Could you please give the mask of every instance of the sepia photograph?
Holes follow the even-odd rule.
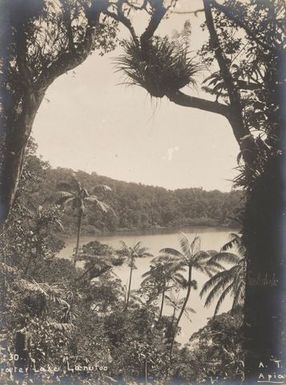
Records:
[[[284,0],[0,0],[0,385],[227,385],[286,384],[286,138],[285,134],[286,102],[286,4]]]

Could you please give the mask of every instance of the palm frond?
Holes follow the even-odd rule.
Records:
[[[205,306],[207,307],[211,304],[215,297],[219,295],[221,291],[225,289],[226,285],[230,282],[232,286],[233,284],[233,282],[232,277],[225,275],[220,281],[216,283],[216,284],[213,288],[209,293],[205,301]]]
[[[183,233],[182,233],[179,239],[180,246],[182,251],[184,255],[187,259],[190,259],[192,255],[191,253],[191,249],[189,240],[187,236]]]
[[[191,246],[192,254],[195,255],[200,252],[201,246],[201,240],[199,236],[196,236],[193,240],[191,244]]]
[[[149,249],[145,247],[140,248],[138,251],[137,249],[137,253],[136,256],[140,258],[141,257],[153,257],[153,254],[148,251]]]
[[[205,283],[202,288],[200,293],[200,297],[202,297],[206,292],[210,290],[214,287],[219,283],[224,282],[225,278],[230,276],[229,271],[225,270],[221,272],[220,272],[213,276],[207,281]]]
[[[192,313],[195,314],[196,314],[196,312],[193,308],[189,307],[186,308],[187,311]]]
[[[66,191],[58,191],[56,194],[56,203],[60,205],[63,204],[64,204],[69,200],[71,200],[75,198],[73,194],[73,193]]]
[[[236,233],[231,233],[230,236],[230,241],[229,241],[225,244],[223,246],[221,250],[224,251],[226,251],[233,248],[234,247],[236,247],[240,255],[244,255],[245,253],[245,248],[243,244],[241,235],[240,235]]]
[[[215,273],[219,272],[220,271],[225,270],[225,269],[222,264],[221,264],[218,262],[213,260],[209,260],[208,262],[207,260],[207,264],[206,268],[208,268]]]
[[[216,316],[220,308],[220,307],[222,304],[227,295],[232,291],[233,283],[231,283],[222,293],[216,305],[215,309],[214,316]]]
[[[224,262],[235,264],[237,264],[240,262],[241,258],[241,257],[233,253],[227,252],[219,252],[209,260],[209,263]]]
[[[109,185],[100,184],[98,185],[97,185],[93,188],[93,192],[96,193],[99,191],[110,192],[112,191],[111,187],[107,186]]]
[[[245,289],[245,282],[243,281],[241,281],[235,289],[234,292],[235,292],[233,301],[232,308],[233,309],[237,306],[243,302]]]
[[[148,250],[150,250],[146,247],[141,246],[141,242],[139,242],[132,248],[132,253],[134,257],[139,258],[149,257],[153,257],[153,253],[152,255]]]
[[[219,265],[213,264],[211,265],[205,265],[204,268],[204,272],[209,276],[207,277],[211,278],[216,274],[222,270],[224,270],[222,266],[218,264]]]
[[[72,207],[73,209],[78,208],[77,204],[77,200],[73,197],[69,197],[71,198],[67,198],[61,203],[65,208],[68,207]]]
[[[165,297],[167,301],[173,308],[180,309],[184,302],[184,298],[179,298],[178,296],[172,295],[174,294],[168,295],[166,293]]]
[[[168,254],[172,256],[179,257],[183,257],[183,254],[179,251],[175,249],[171,248],[164,248],[160,250],[160,253]]]
[[[210,260],[209,264],[221,262],[234,263],[234,264],[231,268],[220,271],[211,277],[204,285],[201,291],[200,296],[202,297],[205,293],[209,291],[208,295],[205,302],[205,306],[209,306],[216,296],[220,295],[216,306],[215,315],[216,315],[219,309],[227,294],[231,293],[234,297],[233,303],[233,307],[237,305],[241,301],[244,292],[245,282],[246,258],[238,255],[224,251],[223,251],[213,256]]]
[[[39,293],[43,294],[47,299],[51,299],[54,300],[54,299],[59,297],[59,296],[63,295],[63,290],[54,285],[50,285],[46,283],[39,283],[34,280],[31,282],[25,279],[20,279],[16,281],[15,280],[15,285],[21,290],[30,292]]]
[[[124,250],[128,250],[129,248],[127,244],[122,240],[120,240],[121,247],[122,251],[124,248]]]
[[[176,274],[172,279],[174,282],[179,284],[183,289],[187,288],[188,284],[188,280],[182,275],[180,274]]]
[[[193,268],[202,273],[207,273],[207,271],[205,267],[206,266],[204,266],[199,263],[195,262],[192,264]]]
[[[211,257],[211,255],[206,251],[199,251],[193,255],[193,261],[195,262],[202,263],[206,263]]]
[[[187,307],[186,309],[185,307],[184,314],[186,318],[187,318],[189,322],[192,322],[191,316],[190,313],[191,313],[195,314],[196,312],[195,310],[189,307]]]
[[[109,205],[98,199],[98,197],[94,195],[90,195],[85,198],[85,200],[89,202],[96,203],[96,204],[103,212],[107,212],[111,209]]]
[[[136,250],[140,249],[141,247],[141,241],[139,241],[134,245],[133,249]]]

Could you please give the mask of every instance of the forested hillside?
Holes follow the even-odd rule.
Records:
[[[74,176],[79,180],[84,188],[91,194],[96,186],[104,184],[110,187],[112,191],[103,191],[96,195],[113,209],[105,213],[92,203],[87,204],[83,220],[82,229],[83,233],[90,234],[102,231],[144,230],[163,227],[175,228],[192,225],[215,226],[236,226],[243,206],[243,193],[239,191],[233,191],[229,193],[224,193],[217,190],[211,191],[206,191],[201,188],[178,189],[174,191],[168,190],[163,188],[119,181],[103,176],[99,176],[94,172],[90,174],[82,171],[75,172],[69,169],[61,168],[54,169],[33,155],[27,157],[27,172],[34,175],[35,182],[31,186],[30,194],[33,198],[34,203],[41,204],[47,202],[56,201],[58,192],[64,190],[73,180]],[[76,224],[76,217],[72,208],[67,208],[64,213],[63,222],[65,232],[71,234],[75,232]]]

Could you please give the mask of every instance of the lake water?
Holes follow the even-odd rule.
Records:
[[[191,239],[196,235],[201,236],[201,250],[219,250],[229,239],[229,234],[234,231],[224,228],[204,227],[190,227],[192,228],[182,229],[177,231],[167,232],[126,234],[126,233],[111,235],[81,236],[81,245],[96,239],[115,248],[120,248],[120,241],[122,240],[129,246],[133,246],[139,241],[156,257],[162,248],[170,247],[179,249],[179,244],[178,239],[181,231],[189,235]],[[208,308],[204,307],[204,301],[200,298],[199,293],[208,276],[194,270],[193,277],[198,283],[198,289],[192,291],[188,305],[197,312],[191,315],[191,322],[185,317],[183,317],[180,324],[181,328],[181,332],[177,339],[180,343],[186,343],[194,332],[205,326],[208,320],[214,314],[215,302]],[[136,260],[137,269],[133,274],[132,289],[138,289],[142,280],[142,274],[146,272],[149,268],[152,258],[147,257],[145,258]],[[66,247],[60,252],[60,257],[70,258],[73,252],[75,245],[75,237],[65,240]],[[115,267],[114,271],[122,281],[123,285],[127,285],[128,281],[129,271],[128,266],[124,265],[119,267]],[[224,312],[229,310],[231,306],[231,299],[227,298],[221,307],[220,312]],[[172,309],[166,306],[164,314],[170,314]]]

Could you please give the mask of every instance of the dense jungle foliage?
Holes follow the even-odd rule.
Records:
[[[30,155],[29,161],[32,172],[37,173],[37,181],[29,186],[30,192],[38,204],[56,201],[57,192],[64,189],[66,184],[70,184],[74,176],[79,180],[87,191],[92,193],[97,185],[108,185],[112,191],[101,191],[99,197],[110,205],[113,210],[104,213],[91,202],[86,209],[82,225],[82,234],[94,234],[100,232],[106,232],[130,230],[142,230],[166,228],[177,228],[194,225],[199,226],[219,226],[238,227],[244,201],[244,193],[238,190],[234,190],[228,193],[216,190],[206,191],[201,188],[188,188],[171,191],[161,187],[157,187],[119,181],[103,176],[98,175],[94,172],[90,174],[82,171],[75,172],[69,169],[61,168],[51,168],[48,163],[42,161],[34,155]],[[64,232],[71,234],[76,233],[76,224],[73,210],[66,209],[63,218]]]
[[[1,357],[0,383],[5,384],[111,384],[154,383],[217,384],[241,383],[243,367],[247,385],[257,382],[261,360],[285,357],[285,254],[281,244],[286,211],[283,179],[285,163],[285,3],[281,0],[225,0],[202,0],[203,8],[189,12],[195,16],[202,13],[206,40],[193,59],[189,54],[193,51],[190,22],[173,38],[156,35],[160,22],[171,15],[177,0],[70,0],[51,1],[51,0],[1,1],[1,65],[0,218],[2,226],[0,239]],[[124,51],[118,59],[118,68],[126,74],[129,84],[142,86],[153,98],[166,98],[177,105],[218,114],[227,119],[240,150],[238,157],[239,174],[234,183],[245,190],[247,202],[243,218],[242,235],[235,235],[231,243],[244,244],[237,256],[229,251],[230,244],[218,252],[201,250],[199,238],[180,237],[179,249],[164,249],[160,256],[155,256],[138,291],[131,290],[136,259],[148,255],[148,249],[139,242],[134,247],[124,244],[119,251],[94,242],[80,248],[81,233],[201,224],[230,225],[233,218],[238,219],[241,212],[235,200],[241,193],[222,194],[195,189],[170,192],[159,188],[134,185],[69,170],[54,170],[33,155],[27,158],[23,169],[24,155],[36,114],[49,87],[58,77],[80,65],[96,48],[100,55],[113,50],[118,42],[117,34],[122,25],[129,30],[131,39],[119,42]],[[218,298],[216,310],[229,294],[234,298],[230,314],[217,315],[183,347],[177,343],[182,315],[192,311],[188,307],[193,291],[199,289],[206,305]],[[63,246],[59,235],[65,232],[78,234],[74,255],[67,261],[56,257]],[[129,284],[126,288],[114,274],[114,267],[125,263],[129,270]],[[148,19],[141,35],[133,24],[133,15],[142,10]],[[205,274],[206,280],[201,289],[193,278],[195,269]],[[243,305],[244,333],[240,333],[239,305]],[[166,303],[174,309],[170,317],[164,311]],[[240,351],[243,334],[245,360]],[[201,91],[208,92],[209,98],[201,98]],[[101,191],[93,191],[102,184]]]
[[[1,257],[0,281],[1,285],[0,384],[7,385],[35,383],[44,385],[119,384],[145,383],[164,384],[210,383],[217,377],[224,383],[225,378],[237,380],[242,377],[242,360],[241,337],[243,295],[236,296],[238,286],[245,278],[239,266],[239,258],[230,252],[231,244],[219,253],[201,250],[199,236],[192,239],[185,235],[181,236],[178,249],[165,249],[157,256],[153,256],[149,269],[143,276],[140,288],[134,291],[132,274],[136,267],[137,259],[151,256],[147,248],[139,242],[134,247],[123,243],[119,251],[96,241],[81,246],[70,259],[59,258],[58,254],[63,246],[62,237],[65,212],[59,202],[57,190],[44,186],[56,186],[57,180],[47,179],[47,175],[58,175],[48,165],[33,154],[34,146],[30,144],[15,203],[8,220],[2,228],[0,237]],[[192,310],[187,305],[193,290],[201,290],[191,272],[196,270],[205,273],[204,292],[210,292],[206,301],[224,300],[226,294],[224,288],[227,283],[228,292],[233,298],[233,306],[230,312],[216,316],[203,328],[192,336],[189,343],[182,345],[177,342],[177,337],[181,332],[181,315],[191,317]],[[169,197],[166,190],[113,181],[112,189],[124,186],[131,189],[136,188],[138,196],[141,188],[143,192],[159,192]],[[127,288],[114,272],[115,267],[123,264],[129,272],[129,283]],[[94,195],[86,193],[80,199],[90,198],[100,204],[101,209],[108,207]],[[231,263],[232,269],[223,268],[223,260]],[[78,214],[83,209],[80,205],[73,208]],[[212,279],[218,280],[219,284],[214,290]],[[239,235],[231,241],[239,244]],[[83,174],[87,178],[82,182],[87,183],[90,175]],[[63,170],[58,170],[62,181]],[[71,171],[64,170],[70,178]],[[101,210],[104,216],[109,211]],[[99,182],[101,177],[93,176]],[[83,173],[76,173],[79,178]],[[171,312],[166,311],[167,305]]]

